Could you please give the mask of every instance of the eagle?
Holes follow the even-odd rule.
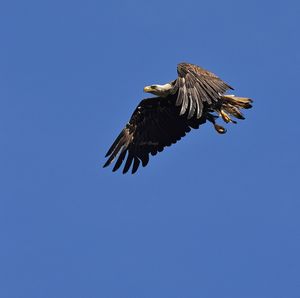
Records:
[[[116,161],[112,170],[117,171],[124,162],[123,173],[127,173],[131,169],[132,174],[136,173],[141,163],[144,168],[148,163],[150,154],[153,156],[162,151],[166,147],[170,146],[178,141],[193,129],[198,129],[200,125],[210,122],[219,134],[224,134],[227,129],[216,123],[216,119],[220,117],[226,123],[237,123],[232,117],[239,119],[245,119],[240,109],[248,109],[252,107],[252,100],[248,98],[224,94],[229,90],[235,90],[213,73],[199,66],[188,63],[181,63],[177,65],[177,71],[178,75],[177,79],[163,85],[156,84],[144,87],[144,91],[156,96],[144,99],[137,106],[128,122],[110,147],[106,155],[107,160],[103,167],[108,167],[115,159]]]

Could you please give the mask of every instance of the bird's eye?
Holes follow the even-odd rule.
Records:
[[[151,85],[150,87],[154,89],[155,89],[155,85]]]

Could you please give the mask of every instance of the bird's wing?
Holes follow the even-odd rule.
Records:
[[[205,117],[198,119],[194,118],[188,119],[179,115],[180,107],[176,107],[174,103],[175,99],[173,95],[165,98],[159,97],[150,98],[142,100],[132,115],[130,120],[111,146],[106,155],[108,158],[103,167],[110,165],[116,159],[113,171],[116,171],[126,159],[125,165],[123,169],[123,173],[127,173],[133,163],[132,173],[136,172],[140,164],[146,166],[149,160],[149,154],[155,155],[159,152],[163,151],[164,147],[175,143],[193,128],[197,128],[206,121]]]
[[[181,107],[180,115],[187,113],[187,117],[188,119],[192,117],[196,114],[196,118],[200,118],[203,112],[203,108],[206,106],[208,108],[218,102],[223,94],[229,89],[234,89],[228,85],[214,74],[198,66],[192,64],[184,63],[180,63],[177,67],[178,77],[174,85],[173,93],[177,93],[176,105]]]

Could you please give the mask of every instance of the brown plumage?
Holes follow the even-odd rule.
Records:
[[[208,107],[214,105],[220,101],[221,95],[225,93],[228,89],[233,89],[214,74],[198,66],[191,64],[186,63],[182,63],[177,66],[178,77],[174,85],[174,91],[178,92],[176,103],[177,106],[181,106],[180,115],[187,113],[187,118],[191,118],[196,114],[197,119],[201,117],[204,105]]]
[[[125,160],[123,173],[126,173],[132,167],[132,173],[136,172],[140,164],[145,167],[149,161],[149,155],[155,155],[159,152],[163,151],[164,147],[174,144],[188,133],[192,128],[197,129],[199,126],[207,121],[212,122],[218,133],[225,133],[226,131],[223,127],[215,123],[216,118],[220,115],[225,122],[236,122],[229,117],[229,114],[239,119],[244,119],[240,109],[243,108],[250,109],[252,100],[246,98],[236,97],[232,95],[223,95],[229,89],[233,89],[214,74],[195,65],[182,63],[177,66],[178,75],[177,79],[165,85],[154,85],[147,87],[150,93],[162,95],[142,100],[131,116],[130,120],[111,146],[106,155],[108,158],[103,167],[110,165],[116,159],[113,171],[117,171]]]

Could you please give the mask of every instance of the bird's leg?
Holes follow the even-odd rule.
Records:
[[[222,134],[226,133],[226,129],[223,127],[217,124],[216,124],[215,120],[216,116],[212,115],[209,112],[207,115],[207,120],[211,122],[214,126],[215,130],[220,134]]]

